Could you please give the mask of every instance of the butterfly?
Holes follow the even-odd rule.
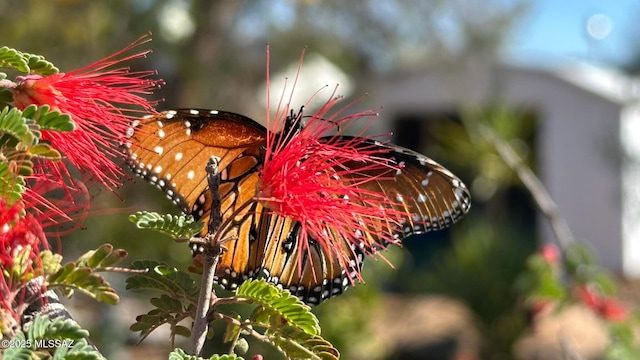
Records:
[[[384,248],[389,242],[382,240],[369,248],[344,241],[337,251],[342,251],[340,258],[349,259],[346,263],[312,237],[303,239],[304,225],[294,219],[270,210],[264,203],[256,200],[265,158],[268,154],[268,131],[264,126],[245,116],[225,111],[198,109],[183,109],[168,111],[136,120],[128,132],[128,163],[134,172],[159,188],[182,212],[208,224],[211,217],[212,197],[205,168],[212,155],[218,158],[220,209],[222,224],[215,237],[224,241],[224,251],[220,256],[216,270],[216,281],[225,288],[233,290],[245,280],[262,277],[270,282],[288,289],[306,303],[314,305],[343,292],[359,275],[365,255]],[[410,235],[449,227],[470,209],[470,195],[464,183],[448,170],[426,156],[405,148],[373,140],[338,135],[319,139],[322,144],[337,140],[369,149],[380,149],[375,157],[396,165],[393,176],[380,176],[365,163],[355,161],[336,165],[363,176],[370,176],[374,180],[366,182],[354,181],[355,186],[366,187],[368,191],[385,198],[411,215],[400,224],[381,223],[394,238],[400,240]],[[276,137],[280,146],[285,146],[302,127],[302,114],[292,114],[287,119],[284,128]],[[376,239],[376,232],[364,226],[359,232],[364,237]],[[305,251],[299,251],[301,246],[306,246]]]

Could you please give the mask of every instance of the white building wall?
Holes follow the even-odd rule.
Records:
[[[401,77],[395,76],[383,80],[374,96],[377,103],[384,105],[383,118],[372,131],[379,133],[391,131],[394,125],[385,119],[392,119],[396,113],[445,111],[458,109],[462,106],[481,105],[490,99],[519,108],[533,108],[539,115],[538,143],[537,147],[540,176],[576,237],[588,243],[596,253],[601,264],[611,270],[632,275],[628,264],[631,258],[625,251],[622,229],[623,208],[622,197],[622,160],[619,137],[621,114],[625,106],[622,92],[612,92],[616,81],[606,84],[612,88],[591,89],[599,82],[581,82],[581,74],[561,75],[542,70],[522,69],[506,66],[492,66],[476,65],[463,70],[445,70],[416,73]],[[553,241],[553,236],[545,220],[541,218],[543,242]],[[640,244],[626,248],[640,258]]]

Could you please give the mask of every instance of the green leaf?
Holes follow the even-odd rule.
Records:
[[[223,343],[227,343],[237,339],[240,333],[241,327],[231,322],[227,322],[225,331],[222,339]],[[242,319],[240,315],[234,312],[233,312],[228,315],[228,316],[235,319],[239,321],[243,320]]]
[[[159,298],[155,297],[150,299],[150,303],[160,310],[171,312],[179,312],[183,311],[182,302],[176,299],[172,298],[165,294],[162,294]]]
[[[33,172],[33,163],[31,160],[32,157],[28,150],[20,150],[4,147],[3,151],[5,156],[4,162],[11,164],[12,172],[15,174],[22,176],[30,176]]]
[[[164,292],[160,297],[154,297],[150,301],[155,308],[143,315],[138,316],[135,323],[131,325],[130,330],[140,332],[143,340],[152,332],[163,324],[170,324],[172,331],[171,336],[179,335],[186,336],[190,335],[190,330],[177,324],[184,319],[194,316],[199,289],[189,275],[176,269],[154,261],[135,261],[132,265],[132,269],[143,269],[148,271],[142,274],[136,274],[127,279],[126,290],[135,290],[148,289]]]
[[[50,62],[45,60],[44,56],[31,54],[27,53],[22,53],[23,57],[28,63],[29,68],[31,73],[39,74],[44,76],[54,74],[59,72],[59,69]]]
[[[191,335],[191,330],[185,326],[177,325],[174,329],[175,334],[178,335],[185,337],[190,337]]]
[[[37,316],[32,322],[27,331],[27,337],[32,340],[45,339],[70,339],[77,340],[88,337],[89,333],[87,330],[83,329],[74,321],[70,319],[57,318],[52,321],[46,316]]]
[[[35,105],[31,105],[23,110],[23,117],[35,120],[40,128],[46,130],[52,130],[62,132],[69,132],[75,130],[75,124],[71,119],[70,115],[51,110],[48,105],[43,105],[37,108]]]
[[[316,335],[320,333],[320,329],[318,321],[308,305],[305,304],[287,290],[280,289],[270,284],[263,280],[250,280],[243,283],[238,289],[236,293],[237,297],[243,297],[248,298],[263,307],[265,311],[269,313],[268,319],[276,315],[285,320],[289,325],[296,326],[309,335]],[[255,313],[254,321],[260,320],[264,321],[264,314]]]
[[[0,132],[11,135],[17,140],[25,146],[32,146],[36,144],[39,138],[39,133],[34,133],[29,125],[33,123],[33,121],[29,122],[30,116],[24,114],[29,110],[35,111],[36,107],[32,105],[21,111],[14,107],[10,108],[6,107],[0,112]],[[4,145],[6,141],[1,144]]]
[[[31,156],[50,160],[57,161],[61,159],[61,154],[56,150],[52,148],[50,144],[44,143],[39,143],[29,148],[28,151]]]
[[[159,262],[148,260],[142,261],[134,261],[131,268],[141,270],[145,269],[149,271],[142,274],[137,274],[130,277],[126,280],[126,290],[140,290],[142,289],[162,291],[177,298],[186,299],[193,299],[198,297],[199,289],[194,280],[185,272],[167,266]]]
[[[339,352],[327,341],[318,335],[310,335],[302,331],[298,327],[287,326],[281,327],[276,330],[272,329],[267,330],[265,334],[271,343],[284,353],[287,358],[296,359],[338,360],[340,356]]]
[[[146,314],[140,315],[136,317],[136,322],[130,326],[130,330],[134,332],[141,332],[141,337],[140,341],[143,341],[146,337],[159,327],[165,324],[176,326],[180,319],[172,313],[158,309],[153,309]]]
[[[22,195],[26,189],[26,185],[23,177],[18,175],[14,172],[10,170],[9,164],[4,162],[0,162],[0,198],[5,199],[8,203],[10,205],[21,199]]]
[[[78,341],[74,341],[73,345],[72,347],[60,346],[62,347],[57,347],[52,360],[102,360],[104,359],[101,354],[90,345],[88,343],[86,339],[81,339]]]
[[[5,349],[0,349],[0,358],[5,359],[30,360],[34,358],[34,353],[33,349],[24,347],[10,347]],[[26,338],[24,333],[19,332],[11,339],[17,343],[25,343]]]
[[[20,51],[4,46],[0,48],[0,67],[5,68],[11,68],[23,73],[28,73],[30,69],[28,64],[28,60],[24,58],[22,53]]]
[[[203,360],[203,358],[187,354],[183,349],[177,348],[169,354],[169,360]],[[230,355],[214,355],[209,358],[209,360],[244,360],[243,358],[235,355]]]
[[[103,359],[100,353],[88,344],[87,340],[89,333],[87,330],[83,329],[74,321],[70,319],[58,318],[51,320],[46,316],[37,316],[29,325],[26,334],[21,333],[17,334],[24,338],[28,339],[31,344],[31,350],[35,350],[33,358],[43,359],[64,360],[70,359],[81,360],[96,360]],[[15,358],[11,356],[9,358]]]
[[[76,289],[99,301],[111,304],[117,304],[119,301],[119,297],[115,291],[105,279],[101,275],[94,272],[91,268],[84,266],[79,266],[74,263],[67,263],[55,273],[49,276],[48,283],[49,288],[55,287],[59,288],[67,296],[71,296]]]
[[[77,262],[77,266],[85,266],[95,270],[103,269],[111,266],[123,260],[127,256],[127,252],[125,250],[119,249],[114,250],[112,244],[104,244],[97,249],[89,251],[80,257]]]
[[[54,253],[49,250],[45,250],[40,253],[40,256],[45,275],[50,275],[60,270],[61,266],[61,262],[63,258],[62,255]]]
[[[142,211],[129,216],[129,220],[135,224],[139,229],[148,229],[157,231],[166,234],[179,241],[185,241],[200,233],[203,228],[204,224],[199,222],[195,222],[191,216],[177,215],[168,214],[162,215],[158,213]]]

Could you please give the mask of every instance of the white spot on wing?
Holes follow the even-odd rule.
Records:
[[[176,161],[180,161],[183,157],[183,153],[181,152],[177,152],[179,153],[176,153],[174,158],[175,160]]]
[[[199,111],[194,109],[191,109],[189,112],[194,115],[198,115],[199,113]]]
[[[163,153],[163,149],[164,151],[163,147],[158,145],[154,149],[154,153],[155,151],[158,155],[162,155]]]
[[[187,174],[187,178],[190,179],[194,179],[195,175],[195,172],[193,170],[189,170]]]

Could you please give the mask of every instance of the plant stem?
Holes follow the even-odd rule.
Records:
[[[208,327],[208,321],[207,317],[213,295],[213,282],[219,256],[223,250],[217,242],[212,242],[222,222],[222,216],[220,208],[220,196],[219,191],[220,175],[217,171],[219,158],[213,156],[209,161],[206,167],[209,188],[212,198],[212,205],[207,234],[203,254],[203,271],[198,303],[191,336],[191,353],[197,356],[201,354],[206,338]]]
[[[198,356],[201,354],[206,338],[208,327],[207,314],[208,314],[213,294],[213,283],[215,270],[220,252],[216,253],[212,246],[206,246],[203,255],[204,261],[202,279],[194,323],[192,330],[191,341],[191,353]]]
[[[505,162],[516,174],[531,194],[535,202],[542,213],[548,220],[561,248],[565,249],[575,241],[572,233],[568,224],[539,178],[533,172],[529,167],[525,165],[521,159],[509,144],[497,134],[488,126],[478,122],[477,128],[482,137],[492,144],[499,155]]]

